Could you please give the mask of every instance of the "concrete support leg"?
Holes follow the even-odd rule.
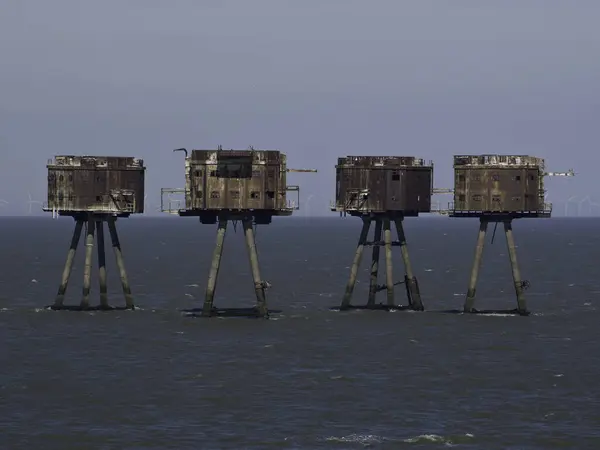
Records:
[[[523,287],[518,264],[516,250],[512,228],[512,220],[504,221],[504,226],[512,272],[515,291],[517,299],[518,309],[519,314],[527,315],[527,308],[524,296]]]
[[[409,305],[414,310],[423,311],[424,307],[421,298],[417,280],[412,269],[405,235],[403,227],[403,218],[395,219],[395,224],[400,245],[402,258],[405,268],[405,279]]]
[[[371,222],[370,217],[366,217],[361,220],[363,220],[363,224],[358,244],[353,262],[350,271],[350,275],[340,309],[346,309],[350,306],[350,302],[356,281],[359,266],[361,261],[364,248],[367,238]]]
[[[83,310],[89,308],[89,302],[91,283],[92,262],[95,228],[95,218],[93,214],[90,213],[87,224],[87,235],[86,240],[84,273],[83,290],[83,295],[80,306]]]
[[[96,237],[98,248],[98,259],[100,298],[100,307],[103,309],[109,309],[107,290],[107,279],[106,262],[105,251],[104,228],[104,223],[101,219],[96,222]]]
[[[64,303],[64,299],[68,285],[72,269],[74,259],[80,238],[83,226],[83,220],[76,219],[75,227],[63,272],[61,282],[55,299],[54,306],[56,308],[61,308]]]
[[[383,223],[383,228],[385,248],[386,272],[387,303],[390,307],[394,306],[394,283],[393,274],[392,251],[392,240],[391,231],[390,220],[386,218]]]
[[[481,264],[482,256],[484,248],[486,232],[487,232],[488,222],[485,218],[480,218],[480,225],[475,254],[472,269],[468,290],[464,306],[464,312],[470,313],[474,311],[474,305],[477,281],[478,279],[478,274]]]
[[[368,306],[372,308],[375,304],[376,295],[378,287],[378,274],[380,254],[380,247],[378,244],[382,238],[382,224],[381,220],[375,220],[374,240],[374,244],[372,252],[372,262],[371,266],[370,287],[368,301]]]
[[[223,250],[224,241],[225,239],[228,221],[227,219],[219,219],[218,226],[216,244],[214,250],[213,255],[204,302],[202,313],[202,315],[208,317],[212,315],[214,298],[218,277]]]
[[[265,284],[261,279],[257,253],[254,235],[253,222],[251,218],[243,219],[243,224],[246,241],[254,284],[257,302],[256,306],[259,316],[267,318],[268,316],[268,311],[265,292]]]
[[[116,261],[120,275],[123,293],[125,297],[126,304],[126,308],[130,309],[134,309],[133,299],[126,271],[116,226],[116,218],[112,217],[107,222],[111,238],[113,249],[115,255]]]

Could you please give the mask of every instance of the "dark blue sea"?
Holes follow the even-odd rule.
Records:
[[[74,222],[67,218],[0,218],[0,449],[381,449],[600,449],[600,219],[519,219],[513,225],[522,277],[531,283],[526,295],[531,316],[449,314],[444,311],[462,308],[478,230],[478,220],[422,217],[406,220],[406,233],[426,312],[334,311],[341,301],[361,226],[356,218],[282,218],[256,230],[262,276],[273,286],[267,291],[271,319],[190,317],[186,310],[201,308],[217,228],[189,218],[134,218],[117,221],[137,311],[51,311],[69,245]],[[254,290],[241,226],[228,231],[215,301],[218,307],[253,307]],[[477,293],[477,309],[514,309],[516,304],[503,229],[499,227],[493,243],[488,235]],[[77,305],[81,299],[83,272],[82,240],[69,286],[67,303]],[[110,302],[115,306],[125,305],[113,255],[107,244]],[[352,303],[366,304],[370,254],[365,253]],[[397,246],[393,267],[398,281],[404,274]],[[97,272],[93,273],[92,304],[98,304]],[[397,303],[405,303],[403,286],[396,287]]]

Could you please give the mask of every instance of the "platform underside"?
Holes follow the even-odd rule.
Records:
[[[243,220],[247,218],[253,218],[256,224],[270,224],[273,216],[283,217],[292,216],[294,209],[290,208],[288,209],[215,209],[189,210],[183,209],[178,211],[178,215],[182,217],[199,217],[202,224],[215,224],[219,219],[234,220]]]
[[[431,211],[405,210],[389,210],[385,211],[365,210],[358,210],[338,208],[331,208],[331,211],[335,212],[344,213],[351,216],[356,217],[386,217],[390,218],[401,217],[418,217],[419,213],[427,213]]]
[[[491,220],[518,219],[516,218],[551,218],[551,211],[504,211],[500,212],[496,211],[487,211],[465,210],[450,210],[448,214],[449,217],[458,218],[487,218]]]
[[[64,211],[60,211],[54,210],[50,208],[43,208],[42,210],[45,212],[52,212],[58,214],[59,216],[74,217],[86,217],[91,214],[95,216],[102,216],[111,217],[126,218],[135,213],[118,211],[94,210],[82,210]]]

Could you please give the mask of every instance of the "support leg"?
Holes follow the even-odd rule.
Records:
[[[512,271],[515,291],[517,298],[518,310],[519,314],[528,315],[526,303],[524,296],[523,287],[519,269],[517,260],[516,249],[513,235],[511,219],[504,222],[504,226]]]
[[[375,224],[374,237],[374,244],[372,252],[372,260],[371,269],[370,286],[368,302],[368,306],[372,308],[375,304],[375,300],[378,286],[378,273],[380,253],[380,246],[376,244],[381,241],[382,235],[382,224],[381,220],[376,220]]]
[[[392,242],[390,220],[388,219],[384,219],[383,227],[385,248],[386,272],[387,303],[389,307],[394,306],[394,285],[393,274],[392,251]]]
[[[81,309],[85,309],[89,308],[89,300],[91,283],[92,260],[94,243],[95,225],[95,218],[93,214],[90,213],[87,224],[87,235],[86,240],[84,273],[83,290],[83,296],[80,305]]]
[[[105,251],[104,228],[104,223],[101,219],[96,222],[96,236],[98,248],[98,259],[99,277],[100,299],[100,307],[103,309],[109,309],[107,290],[107,281],[106,262]]]
[[[268,310],[266,302],[265,289],[265,285],[261,279],[258,260],[258,256],[256,248],[252,219],[248,218],[243,220],[244,232],[249,255],[252,274],[254,283],[257,302],[256,307],[259,315],[266,318],[268,317]]]
[[[481,265],[481,261],[484,248],[486,232],[488,225],[488,221],[484,218],[480,218],[480,225],[475,254],[467,295],[464,306],[464,312],[473,312],[478,274]]]
[[[424,307],[421,298],[416,277],[414,275],[411,264],[405,235],[403,227],[403,218],[395,219],[395,224],[399,242],[400,242],[401,252],[405,269],[405,279],[409,305],[414,310],[423,311]]]
[[[353,262],[351,268],[350,275],[340,309],[346,309],[350,306],[350,302],[356,281],[358,269],[361,261],[364,248],[371,222],[369,217],[362,218],[363,224],[358,244]]]
[[[83,220],[76,219],[75,227],[67,257],[66,263],[63,271],[62,278],[54,303],[54,308],[62,308],[64,303],[64,299],[68,285],[76,251],[80,238],[83,226]]]
[[[126,302],[126,308],[130,309],[134,309],[133,297],[132,296],[125,267],[118,235],[115,223],[117,219],[112,217],[107,221],[112,243],[113,249],[120,274],[122,287]]]
[[[216,243],[213,255],[209,276],[205,297],[202,313],[202,315],[208,317],[212,314],[214,297],[220,266],[226,232],[228,221],[227,219],[219,219],[218,226]]]

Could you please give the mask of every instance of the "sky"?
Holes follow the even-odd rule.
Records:
[[[46,195],[47,160],[58,154],[116,155],[142,157],[146,165],[147,213],[157,215],[161,187],[184,187],[183,154],[171,150],[183,147],[190,149],[235,148],[277,149],[287,154],[289,168],[318,168],[317,174],[289,174],[288,183],[301,185],[301,215],[332,215],[328,208],[335,195],[335,165],[338,157],[350,155],[407,155],[434,161],[435,187],[453,187],[452,155],[459,154],[527,154],[545,158],[547,171],[565,171],[572,167],[578,174],[571,178],[549,178],[546,182],[549,202],[587,198],[599,204],[600,130],[600,2],[596,0],[366,0],[52,0],[0,0],[0,214],[37,214]]]

